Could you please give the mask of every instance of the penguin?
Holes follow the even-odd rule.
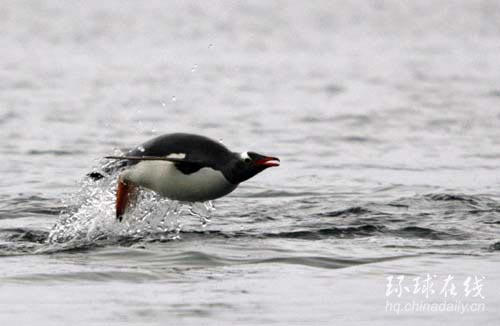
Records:
[[[217,199],[230,193],[236,189],[239,184],[249,179],[270,167],[276,167],[280,165],[280,160],[276,157],[263,155],[253,152],[245,152],[239,153],[231,151],[221,143],[204,136],[185,133],[173,133],[159,136],[151,139],[122,156],[108,156],[104,158],[117,161],[105,169],[108,173],[114,169],[120,170],[116,195],[116,218],[121,222],[127,210],[131,205],[138,187],[144,187],[172,200],[188,202],[200,202]],[[98,172],[93,172],[88,175],[96,180],[105,176]]]

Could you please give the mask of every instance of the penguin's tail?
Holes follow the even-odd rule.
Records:
[[[123,162],[112,162],[116,164],[102,166],[101,168],[91,172],[87,173],[87,177],[88,177],[94,181],[98,181],[105,178],[116,174],[120,171],[126,166],[127,166],[127,162],[121,161]]]
[[[95,181],[97,181],[105,177],[105,175],[103,173],[95,171],[88,173],[86,176]]]
[[[122,161],[108,161],[100,167],[95,170],[90,172],[86,174],[86,176],[94,181],[97,181],[109,176],[114,175],[125,168],[128,164],[129,163],[125,160],[120,160]]]

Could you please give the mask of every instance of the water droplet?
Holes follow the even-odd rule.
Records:
[[[163,102],[160,104],[164,107],[166,107],[166,103],[164,102]]]
[[[118,148],[114,148],[113,150],[113,154],[114,156],[118,156],[123,155],[123,151]]]
[[[141,152],[145,152],[145,148],[142,146],[138,146],[137,149]]]
[[[172,96],[172,99],[171,97],[172,102],[176,102],[177,100],[176,96]]]

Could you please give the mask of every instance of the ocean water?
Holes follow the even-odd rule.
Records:
[[[500,2],[492,0],[450,1],[119,1],[48,1],[0,1],[0,235],[0,321],[2,325],[260,325],[347,325],[498,324],[500,297],[500,72]],[[113,219],[114,177],[93,184],[84,176],[118,149],[136,146],[154,136],[171,132],[192,132],[218,139],[234,151],[250,150],[280,157],[283,165],[264,172],[239,186],[232,194],[213,202],[214,210],[201,204],[193,207],[165,200],[145,191],[139,208],[122,224]],[[199,215],[211,217],[207,224]]]

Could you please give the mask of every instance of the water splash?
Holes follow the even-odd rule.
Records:
[[[201,203],[187,203],[175,201],[164,198],[153,192],[145,189],[139,191],[135,207],[129,210],[121,223],[116,220],[115,211],[115,202],[117,179],[116,175],[112,175],[96,182],[89,179],[82,180],[80,191],[73,195],[65,202],[66,210],[62,212],[58,220],[49,233],[48,242],[52,244],[80,241],[88,242],[105,239],[127,237],[141,238],[148,237],[157,237],[161,240],[178,239],[182,228],[181,217],[185,214],[196,216],[204,228],[210,221],[210,216],[215,209],[211,202]]]

